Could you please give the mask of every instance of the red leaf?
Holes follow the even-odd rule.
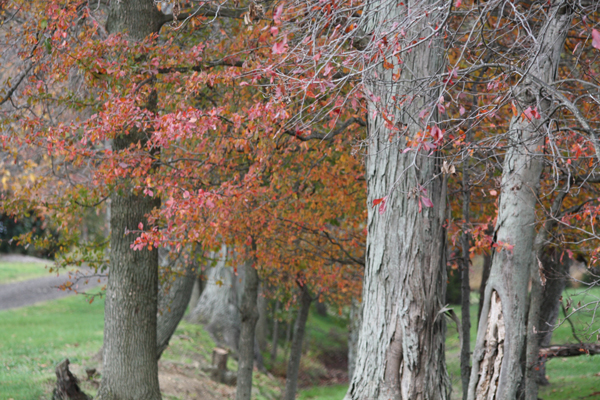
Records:
[[[600,50],[600,32],[595,29],[593,29],[592,32],[592,46],[595,48]]]
[[[283,10],[283,3],[279,5],[275,11],[274,16],[274,20],[276,24],[280,24],[281,22],[281,18],[280,20]]]
[[[429,208],[433,207],[433,203],[432,202],[429,198],[422,196],[421,199],[422,202],[425,207],[429,207]]]
[[[456,0],[455,3],[455,7],[457,8],[461,6],[462,0]]]
[[[281,54],[285,53],[287,46],[287,37],[284,37],[283,41],[278,43],[276,43],[273,45],[272,52],[275,54]]]
[[[387,195],[385,197],[373,200],[373,206],[379,205],[378,212],[379,210],[379,214],[383,214],[385,212],[386,208]]]
[[[533,108],[529,107],[522,113],[524,113],[526,117],[530,120],[536,119],[540,119],[541,117],[538,111],[537,112],[537,107]]]

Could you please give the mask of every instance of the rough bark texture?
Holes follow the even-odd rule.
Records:
[[[241,319],[241,330],[239,342],[239,352],[237,381],[236,400],[251,400],[252,378],[252,374],[254,363],[255,348],[256,344],[255,335],[256,324],[259,318],[259,313],[257,303],[260,283],[257,270],[254,267],[254,258],[246,266],[244,288],[240,313]]]
[[[146,215],[160,204],[159,200],[135,193],[130,188],[124,188],[121,193],[114,193],[111,197],[110,271],[108,279],[105,312],[102,381],[96,400],[150,400],[161,399],[158,380],[157,351],[157,331],[158,253],[156,249],[136,251],[130,249],[136,235],[124,234],[128,230],[136,230],[140,222],[148,226]],[[106,30],[110,33],[127,33],[132,39],[140,40],[160,30],[162,15],[156,8],[153,0],[111,1]],[[132,130],[129,134],[116,137],[113,141],[113,150],[117,152],[139,142],[146,143],[148,133]],[[151,110],[156,108],[156,93],[146,106]]]
[[[535,233],[535,209],[543,163],[541,155],[543,142],[542,126],[538,126],[540,120],[530,120],[519,116],[512,119],[509,134],[510,147],[504,161],[499,209],[495,233],[497,247],[494,253],[490,277],[486,286],[484,300],[473,359],[468,399],[482,399],[515,400],[522,377],[521,357],[524,353],[526,330],[527,295]],[[547,100],[539,97],[540,89],[533,77],[547,83],[552,83],[555,78],[571,16],[562,2],[554,2],[548,10],[548,18],[539,31],[537,46],[534,51],[528,75],[515,90],[520,107],[537,106],[543,116],[550,105]],[[506,335],[502,344],[498,338],[497,347],[487,333],[495,326],[500,326],[500,320],[504,324]],[[500,312],[492,312],[497,302],[502,306]],[[494,368],[489,364],[494,356]]]
[[[479,290],[478,318],[478,324],[481,318],[481,313],[483,306],[485,295],[485,290],[488,281],[492,263],[492,252],[483,254],[483,258],[482,275]],[[492,235],[493,231],[488,232],[485,234]],[[491,248],[490,251],[494,251]]]
[[[157,330],[157,356],[159,360],[163,352],[167,347],[171,338],[183,316],[189,303],[196,277],[197,263],[193,260],[189,258],[184,258],[182,254],[175,260],[169,260],[168,252],[165,250],[165,258],[161,257],[161,266],[167,266],[170,261],[174,264],[173,273],[177,274],[172,281],[170,280],[161,284],[159,291]]]
[[[301,294],[298,314],[294,328],[293,340],[292,342],[286,375],[286,382],[283,400],[294,400],[296,396],[298,377],[302,352],[302,348],[306,324],[312,300],[308,289],[305,284],[301,289]]]
[[[216,265],[207,269],[205,287],[195,309],[190,313],[189,320],[194,323],[202,323],[218,345],[228,347],[237,353],[240,331],[240,318],[238,308],[238,293],[239,279],[234,274],[233,268],[227,266],[226,261],[227,250],[224,246],[219,254],[213,254],[212,258],[217,259]],[[244,268],[239,268],[238,273],[242,273]]]
[[[132,194],[121,196],[114,194],[112,200],[110,269],[105,307],[105,317],[102,380],[98,398],[104,400],[152,400],[161,398],[158,383],[157,350],[157,298],[158,276],[158,255],[156,249],[135,251],[130,248],[136,236],[123,234],[128,229],[134,231],[140,222],[147,226],[146,215],[160,204],[157,200],[141,195]]]
[[[438,315],[444,305],[446,286],[446,270],[442,259],[445,246],[445,231],[443,225],[445,213],[445,184],[438,175],[440,169],[439,160],[425,151],[402,153],[406,146],[405,137],[412,137],[425,128],[416,117],[424,109],[431,110],[440,93],[423,82],[443,71],[443,50],[440,35],[412,48],[410,53],[404,54],[400,80],[394,80],[392,76],[399,68],[386,69],[379,65],[366,77],[367,89],[394,113],[396,126],[406,127],[406,133],[399,135],[389,129],[373,103],[369,104],[369,146],[366,164],[368,204],[389,194],[383,214],[369,205],[366,262],[363,287],[363,322],[359,336],[355,369],[346,399],[359,400],[419,399],[443,400],[449,398],[450,385],[445,364],[445,317]],[[431,27],[441,20],[440,8],[430,8],[433,0],[403,2],[389,1],[369,1],[364,14],[372,17],[368,30],[386,31],[395,22],[407,24],[406,37],[416,39],[430,35]],[[434,206],[420,210],[418,195],[407,196],[422,184]],[[411,99],[399,107],[394,99]],[[436,115],[434,110],[429,124],[434,124]]]

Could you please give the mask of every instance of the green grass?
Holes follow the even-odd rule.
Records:
[[[539,396],[545,400],[564,400],[584,398],[589,399],[600,399],[600,375],[600,355],[549,359],[547,363],[546,370],[551,386],[540,388]],[[460,344],[455,322],[449,321],[448,326],[446,345],[446,359],[448,371],[452,382],[452,398],[462,398],[462,390],[460,376]],[[576,332],[583,341],[596,341],[596,336],[590,334],[596,330],[600,329],[600,314],[593,322],[592,313],[589,309],[587,312],[580,312],[571,318],[578,329]],[[567,289],[563,295],[565,302],[567,298],[571,298],[574,306],[581,300],[582,305],[589,301],[600,299],[600,288],[595,288],[585,293],[580,289]],[[552,344],[578,343],[573,336],[569,323],[564,323],[555,329],[552,339]],[[477,333],[477,319],[478,297],[472,296],[470,310],[471,318],[471,350],[473,350]],[[453,308],[460,318],[460,306],[454,306]],[[561,311],[559,318],[564,321],[564,316]]]
[[[24,308],[0,312],[0,376],[1,385],[0,400],[20,400],[43,399],[50,385],[55,380],[54,369],[55,365],[67,357],[74,364],[85,365],[89,358],[102,346],[104,303],[101,299],[88,304],[82,296],[74,296]]]
[[[300,400],[313,400],[311,399],[320,400],[339,400],[343,399],[348,389],[348,385],[344,384],[340,385],[326,386],[315,387],[305,390],[300,391],[298,398]]]
[[[50,260],[48,264],[38,263],[22,263],[0,262],[0,284],[3,284],[31,279],[49,275],[48,269],[45,266],[53,264]]]

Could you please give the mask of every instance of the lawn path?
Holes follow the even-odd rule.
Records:
[[[90,278],[88,284],[85,283],[86,279],[76,279],[70,278],[68,273],[63,272],[58,276],[54,275],[17,282],[0,285],[0,311],[10,309],[22,307],[37,303],[60,298],[75,294],[73,290],[60,290],[59,287],[70,280],[73,282],[73,288],[78,292],[85,292],[96,286],[106,284],[106,278],[101,278],[99,283],[99,277]]]

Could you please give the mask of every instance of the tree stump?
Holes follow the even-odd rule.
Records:
[[[70,372],[69,367],[70,361],[67,359],[58,364],[55,370],[57,378],[57,385],[53,392],[52,400],[91,400],[91,398],[81,391],[78,385],[78,379]]]
[[[213,351],[212,356],[212,379],[220,383],[224,383],[227,370],[227,363],[229,351],[225,349],[216,347]]]

